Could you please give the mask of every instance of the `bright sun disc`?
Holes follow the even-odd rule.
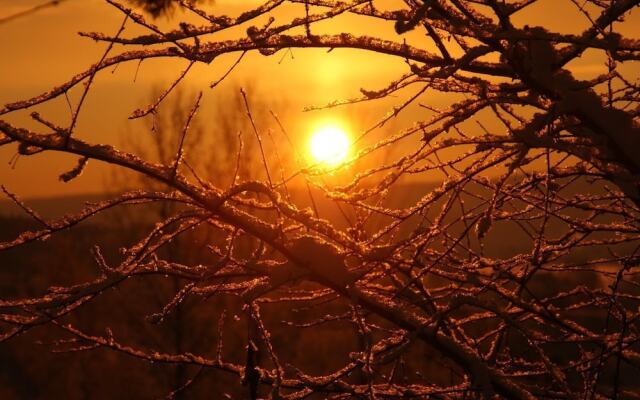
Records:
[[[315,131],[310,140],[310,150],[313,157],[317,162],[329,165],[334,166],[344,161],[349,152],[350,142],[348,134],[342,129],[336,126],[324,126]]]

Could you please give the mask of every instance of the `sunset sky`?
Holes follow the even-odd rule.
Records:
[[[0,0],[0,400],[23,399],[372,399],[640,399],[640,5],[640,0]]]
[[[286,104],[287,109],[274,111],[287,114],[286,124],[298,146],[304,146],[311,126],[327,119],[344,121],[356,131],[364,129],[386,113],[399,99],[388,99],[357,108],[364,116],[357,122],[346,120],[349,109],[302,113],[303,107],[359,95],[359,88],[376,89],[384,82],[407,71],[407,67],[401,60],[360,51],[311,49],[265,57],[255,53],[248,54],[229,78],[215,89],[208,89],[209,84],[217,80],[237,58],[238,54],[227,55],[215,60],[211,65],[196,65],[182,86],[204,91],[203,111],[210,102],[224,101],[224,96],[239,85],[251,85],[267,103]],[[80,31],[95,31],[113,34],[122,22],[123,14],[102,0],[66,0],[58,6],[43,9],[31,15],[0,23],[0,103],[4,104],[32,97],[66,81],[100,58],[106,45],[76,35]],[[164,87],[186,67],[185,61],[157,60],[143,62],[134,83],[137,63],[122,64],[112,73],[105,71],[99,74],[78,125],[78,137],[93,142],[106,142],[117,146],[125,133],[140,130],[143,125],[126,119],[134,109],[145,106],[151,86]],[[13,168],[9,164],[16,151],[16,146],[0,147],[0,182],[23,197],[42,197],[104,191],[109,175],[108,167],[94,162],[79,179],[67,184],[58,182],[57,176],[74,165],[74,159],[67,156],[21,157]],[[540,25],[557,31],[578,33],[590,24],[569,1],[546,0],[540,2],[515,20],[521,24],[525,21],[531,26]],[[358,17],[342,16],[313,28],[315,32],[348,31],[358,35],[373,32],[380,36],[394,37],[392,24],[368,25]],[[585,78],[605,72],[602,54],[587,54],[571,67],[578,77]],[[34,108],[45,116],[64,125],[68,123],[70,111],[62,97],[47,105]],[[211,13],[235,15],[260,2],[219,0],[209,7]],[[0,0],[0,19],[41,3],[41,0]],[[401,129],[421,117],[418,105],[410,108],[386,129]],[[175,26],[182,20],[197,24],[203,21],[177,11],[171,18],[162,17],[153,22],[162,27]],[[278,23],[303,14],[303,7],[287,6],[275,14]],[[624,21],[621,32],[637,37],[640,30],[640,14],[634,13],[635,20]],[[22,126],[37,127],[28,117],[27,111],[1,117]],[[438,96],[427,96],[420,100],[436,107],[446,106],[446,99]],[[249,25],[215,37],[221,39],[241,36]],[[422,37],[409,33],[406,40],[414,44],[430,46]],[[130,23],[123,35],[132,36],[143,31]],[[392,9],[397,2],[386,1],[375,3]],[[75,102],[79,93],[77,88],[70,96]],[[117,45],[112,54],[122,51]]]

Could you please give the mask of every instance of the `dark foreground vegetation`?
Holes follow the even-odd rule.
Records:
[[[54,324],[43,325],[0,345],[0,397],[4,399],[59,398],[77,399],[148,398],[203,398],[246,398],[248,389],[231,374],[197,365],[152,362],[97,346],[91,351],[68,339],[58,324],[72,323],[85,331],[108,335],[112,332],[141,348],[172,354],[203,352],[211,357],[245,365],[252,327],[246,317],[246,308],[233,293],[186,299],[161,318],[162,310],[188,281],[174,274],[137,277],[99,294],[94,301]],[[118,259],[120,251],[138,240],[169,210],[160,207],[140,213],[139,206],[130,205],[52,237],[45,243],[37,242],[0,253],[0,295],[7,298],[36,297],[53,289],[96,279],[102,273],[90,255],[97,242],[107,263]],[[299,370],[309,374],[326,375],[341,367],[366,346],[352,320],[349,302],[336,297],[321,297],[300,308],[296,302],[262,302],[261,311],[263,323],[270,328],[272,345],[286,369],[293,373]],[[528,296],[542,298],[578,290],[608,290],[616,278],[616,267],[591,262],[607,257],[607,245],[577,251],[564,261],[584,268],[539,273],[525,285]],[[408,341],[403,356],[379,366],[388,381],[410,384],[426,377],[445,386],[457,378],[441,354],[418,341]],[[162,259],[195,265],[214,265],[221,260],[209,246],[217,240],[206,228],[182,236],[158,253]],[[523,251],[524,235],[509,224],[495,227],[486,239],[484,253],[498,259],[508,259]],[[38,223],[19,215],[20,209],[8,201],[1,205],[5,211],[0,220],[0,241],[9,241],[24,231],[38,229]],[[607,360],[606,372],[599,379],[599,386],[612,388],[616,383],[631,391],[640,388],[636,367]],[[71,198],[45,199],[29,202],[52,219],[82,206],[82,196]],[[596,307],[584,307],[581,311],[570,313],[569,319],[595,331],[603,331],[608,322],[606,312]],[[402,207],[438,187],[434,182],[405,186],[402,195],[389,200],[389,206]],[[567,362],[577,357],[575,345],[557,343],[549,345],[548,356],[557,363]],[[339,223],[342,217],[331,203],[315,192],[320,214]],[[526,361],[531,356],[521,336],[513,334],[504,344]],[[619,290],[640,297],[640,278],[634,275],[629,282],[621,282]],[[428,276],[427,287],[436,289],[452,283],[434,273]],[[494,322],[480,319],[470,325],[470,335],[486,331]],[[256,349],[256,362],[269,364],[269,357],[265,349]],[[379,317],[373,323],[382,331],[393,331],[393,326]],[[367,379],[359,372],[345,378],[354,383],[362,383]],[[454,315],[458,318],[468,318],[470,313],[462,309]],[[499,300],[487,292],[479,297],[488,301]],[[315,283],[304,283],[303,289],[320,289]],[[333,392],[329,390],[309,398],[323,398]],[[251,254],[250,243],[244,243],[244,253]],[[560,298],[555,303],[561,308],[568,300]],[[174,393],[195,377],[196,382]],[[103,196],[88,196],[95,203]],[[627,245],[616,251],[631,251]],[[580,185],[572,190],[585,190]]]

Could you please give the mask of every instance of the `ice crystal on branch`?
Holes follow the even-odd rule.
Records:
[[[2,252],[41,240],[55,248],[55,239],[82,222],[129,206],[147,210],[150,219],[136,215],[140,227],[119,255],[109,255],[98,242],[87,256],[96,270],[73,282],[52,282],[31,295],[0,296],[0,340],[8,342],[37,326],[53,326],[66,337],[52,342],[55,351],[82,352],[103,348],[149,362],[200,368],[190,376],[180,375],[169,398],[196,387],[207,371],[221,371],[234,377],[234,390],[250,398],[487,398],[638,398],[639,340],[640,158],[639,91],[636,61],[640,59],[640,41],[619,28],[621,18],[638,13],[638,0],[567,2],[591,22],[587,29],[569,34],[515,22],[542,1],[408,1],[383,6],[380,1],[270,0],[231,17],[197,1],[133,1],[156,16],[173,6],[198,18],[164,30],[121,2],[107,1],[124,20],[117,32],[81,33],[108,47],[96,63],[50,91],[0,108],[0,147],[16,143],[21,158],[58,152],[74,155],[78,165],[58,175],[67,183],[100,160],[144,178],[128,182],[137,189],[51,221],[3,186],[4,193],[37,224],[0,243]],[[371,88],[354,89],[354,97],[307,108],[311,111],[384,100],[394,103],[386,114],[355,140],[352,157],[330,170],[306,165],[284,123],[244,87],[226,98],[228,109],[211,120],[218,156],[205,167],[197,160],[206,135],[198,119],[202,101],[253,52],[276,57],[299,48],[330,50],[344,48],[383,55],[405,68],[400,76]],[[75,123],[94,80],[120,63],[139,63],[148,59],[180,59],[186,63],[173,80],[130,116],[150,123],[157,158],[120,150],[106,138],[95,142],[84,141]],[[140,281],[170,289],[154,292],[163,304],[146,307],[137,322],[176,332],[198,319],[182,309],[197,303],[217,322],[217,333],[208,320],[205,343],[170,352],[103,326],[87,324],[80,308]],[[237,58],[210,87],[189,99],[187,111],[174,107],[169,125],[163,107],[184,94],[179,87],[198,65],[234,52]],[[42,129],[19,127],[9,116],[53,101],[77,87],[84,94],[73,106],[70,127],[60,127],[37,113],[31,115]],[[589,51],[605,57],[607,73],[588,79],[578,76],[572,64]],[[340,22],[345,15],[390,27],[391,37],[371,28],[365,35]],[[389,127],[389,121],[415,108],[419,119],[405,130]],[[314,346],[295,350],[311,331],[318,332]],[[278,12],[290,5],[297,14],[288,19]],[[444,95],[447,104],[432,104],[434,94]],[[179,251],[196,242],[201,253]],[[340,28],[331,33],[320,29],[325,24]],[[335,208],[335,215],[326,214],[326,203]],[[129,33],[130,24],[145,32]]]

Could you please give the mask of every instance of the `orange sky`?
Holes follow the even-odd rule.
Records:
[[[216,101],[237,82],[251,82],[268,101],[270,97],[285,97],[294,110],[287,123],[299,145],[307,133],[304,128],[327,115],[297,111],[308,105],[319,104],[335,99],[358,96],[360,87],[372,89],[381,87],[386,80],[408,70],[403,61],[359,51],[335,50],[328,54],[323,50],[294,50],[293,58],[279,54],[269,57],[249,53],[229,80],[213,90],[206,88],[225,71],[238,55],[221,56],[208,66],[199,65],[183,85],[204,90],[205,101]],[[0,103],[4,104],[31,97],[62,83],[100,58],[106,45],[77,36],[77,31],[95,31],[114,33],[122,21],[122,14],[102,0],[67,0],[58,6],[45,9],[31,15],[0,24]],[[157,60],[144,62],[139,71],[137,81],[133,82],[137,63],[120,65],[114,73],[104,71],[98,76],[77,129],[80,138],[94,142],[100,141],[116,144],[123,133],[140,126],[126,119],[134,109],[144,106],[151,86],[174,79],[186,65],[184,61]],[[37,197],[103,191],[109,172],[105,166],[94,162],[80,178],[66,184],[58,183],[58,175],[74,165],[74,157],[49,154],[45,156],[21,157],[14,169],[7,165],[17,149],[13,146],[0,148],[0,183],[24,197]],[[549,29],[564,32],[579,32],[589,24],[569,0],[543,0],[515,21],[521,24],[542,25]],[[371,26],[365,19],[355,17],[340,17],[315,29],[379,35],[391,38],[395,36],[392,24]],[[589,54],[571,67],[579,77],[593,76],[604,70],[599,55]],[[35,108],[44,115],[64,125],[68,123],[69,111],[63,99],[58,99],[50,104]],[[236,14],[259,1],[218,0],[210,13]],[[44,0],[0,0],[0,18],[40,3]],[[623,33],[637,39],[640,35],[640,13],[636,12],[623,24]],[[371,122],[385,113],[394,104],[392,99],[367,106],[367,115]],[[175,26],[178,21],[201,22],[192,17],[177,13],[172,20],[162,18],[154,22],[162,27]],[[35,127],[24,112],[2,118],[24,126]],[[288,6],[276,15],[279,21],[300,14],[301,7]],[[417,117],[417,107],[398,120],[394,127],[406,126]],[[427,99],[431,105],[442,105],[445,99],[436,97]],[[130,24],[124,35],[144,32]],[[242,35],[248,24],[224,36]],[[408,40],[420,43],[421,37],[409,33]],[[395,2],[390,0],[378,3],[391,7]]]

